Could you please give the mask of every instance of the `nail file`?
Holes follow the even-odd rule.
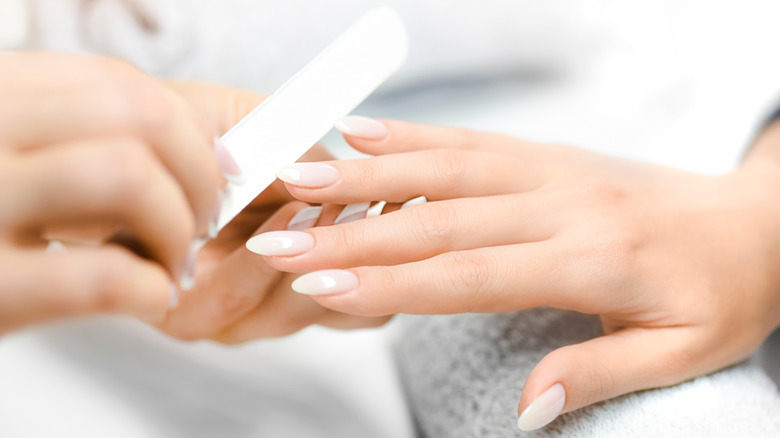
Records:
[[[390,8],[380,8],[365,15],[349,28],[308,64],[222,137],[222,141],[241,169],[244,181],[240,186],[230,182],[226,188],[217,228],[222,229],[276,179],[276,171],[283,166],[295,162],[330,130],[342,118],[350,113],[401,66],[408,54],[408,39],[401,17]]]

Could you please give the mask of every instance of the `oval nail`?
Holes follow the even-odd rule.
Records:
[[[309,233],[298,231],[274,231],[260,234],[249,239],[246,243],[247,249],[256,254],[267,256],[289,256],[298,255],[304,253],[312,248],[314,244],[314,239]]]
[[[277,177],[281,180],[290,184],[307,188],[322,188],[333,184],[339,180],[340,176],[339,172],[335,167],[321,163],[295,163],[283,167],[277,171]]]
[[[322,210],[322,206],[311,206],[305,208],[300,211],[288,222],[287,229],[291,231],[300,231],[311,228],[316,224],[321,214]]]
[[[381,122],[375,119],[361,116],[347,116],[336,123],[335,128],[345,134],[363,139],[376,140],[380,140],[388,136],[389,132],[388,128]]]
[[[334,222],[334,225],[342,224],[351,222],[359,220],[366,218],[367,213],[370,206],[370,202],[366,202],[362,203],[350,204],[343,209]]]
[[[357,287],[358,282],[356,276],[349,271],[336,269],[318,271],[303,275],[294,281],[291,286],[293,290],[299,293],[307,295],[323,295],[340,294],[352,291]]]
[[[535,430],[545,426],[559,416],[565,404],[566,397],[565,388],[559,383],[557,383],[537,397],[522,413],[518,419],[517,424],[519,429],[525,431]]]

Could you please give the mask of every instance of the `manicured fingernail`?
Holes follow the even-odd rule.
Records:
[[[68,252],[67,248],[65,246],[62,242],[54,240],[53,240],[51,241],[50,241],[46,248],[45,252],[50,253],[64,253]]]
[[[419,196],[408,201],[403,204],[402,203],[401,209],[409,208],[410,207],[427,203],[427,198],[424,196]]]
[[[535,430],[545,426],[551,422],[560,415],[565,403],[566,397],[565,388],[559,383],[557,383],[539,396],[524,410],[518,419],[517,425],[520,430],[527,431]]]
[[[233,184],[240,185],[244,183],[245,179],[240,168],[219,137],[214,137],[214,151],[220,170],[222,173],[223,177]]]
[[[223,200],[224,196],[221,190],[217,194],[217,198],[215,204],[208,226],[208,236],[212,239],[216,238],[219,232],[219,221]]]
[[[319,188],[329,186],[339,180],[340,176],[338,170],[332,166],[320,163],[296,163],[282,167],[277,172],[277,177],[283,181],[298,186],[309,188]]]
[[[249,239],[246,244],[247,249],[257,254],[268,256],[291,256],[301,254],[311,249],[314,244],[314,239],[310,234],[300,231],[274,231],[260,234]]]
[[[169,290],[169,297],[168,310],[173,310],[178,306],[179,300],[179,291],[177,287],[174,283],[171,283]]]
[[[334,225],[342,224],[351,222],[366,218],[367,212],[370,206],[370,202],[361,203],[351,204],[347,205],[338,216],[334,222]]]
[[[310,273],[302,276],[295,280],[291,285],[293,290],[299,293],[307,295],[325,295],[345,293],[354,290],[357,286],[357,277],[349,271],[341,270],[324,270]]]
[[[181,290],[191,290],[195,285],[195,272],[197,260],[197,254],[201,247],[205,244],[206,240],[204,239],[195,239],[190,246],[180,278],[179,283]]]
[[[374,140],[379,140],[385,138],[389,133],[388,129],[384,124],[377,120],[361,116],[347,116],[336,123],[335,127],[340,131],[345,134],[365,139]]]
[[[379,201],[368,209],[367,212],[366,217],[372,217],[379,216],[382,214],[383,210],[387,203],[386,201]]]
[[[291,231],[300,231],[311,228],[315,225],[321,214],[322,210],[322,206],[311,206],[305,208],[300,211],[288,222],[287,229]]]

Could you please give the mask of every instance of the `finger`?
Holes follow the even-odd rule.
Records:
[[[377,317],[365,317],[347,314],[333,311],[331,311],[321,316],[316,322],[316,324],[325,327],[342,330],[368,329],[381,327],[388,323],[393,317],[393,315]]]
[[[290,193],[297,198],[309,202],[324,202],[344,204],[381,199],[391,202],[404,202],[414,197],[423,195],[432,200],[480,196],[531,191],[543,185],[559,169],[547,164],[491,152],[447,149],[436,149],[364,159],[318,163],[298,163],[286,166],[278,171],[278,177],[285,182]]]
[[[584,293],[589,292],[590,281],[583,281],[581,274],[573,270],[555,240],[549,241],[445,253],[422,261],[392,266],[365,266],[348,270],[333,269],[313,272],[300,277],[292,286],[297,292],[313,296],[317,302],[328,308],[350,314],[368,316],[382,316],[400,313],[421,314],[446,314],[476,312],[506,312],[544,305],[578,311]]]
[[[652,329],[634,328],[616,332],[581,343],[560,348],[547,355],[533,370],[526,381],[518,409],[518,427],[523,430],[533,430],[545,426],[561,414],[634,391],[671,385],[693,377],[698,370],[690,372],[690,364],[684,357],[697,357],[696,347],[692,348],[692,328],[687,327]]]
[[[344,137],[349,144],[359,151],[373,155],[380,155],[429,149],[448,149],[475,150],[528,155],[538,153],[544,150],[540,145],[499,134],[480,132],[462,128],[428,125],[388,119],[377,120],[356,116],[348,116],[335,126],[344,133]]]
[[[170,313],[166,321],[161,325],[161,329],[181,339],[198,339],[212,336],[250,312],[263,302],[281,279],[282,274],[242,245],[221,261],[217,262],[213,271],[198,275],[196,287],[183,296],[178,307]],[[296,212],[306,207],[306,203],[294,202],[284,206],[258,229],[258,233],[276,229],[283,229]],[[200,257],[207,257],[208,251],[200,252]]]
[[[171,280],[167,273],[155,263],[140,258],[120,247],[102,247],[98,248],[71,248],[65,253],[23,250],[0,254],[0,316],[0,333],[37,322],[59,318],[101,313],[115,313],[133,315],[150,323],[157,323],[163,319],[173,292]]]
[[[345,314],[325,308],[308,297],[292,291],[291,284],[296,276],[287,273],[277,285],[264,303],[212,338],[215,341],[227,344],[240,344],[254,340],[287,336],[295,333],[314,324],[336,329],[346,330],[381,327],[393,316],[373,317],[364,317]]]
[[[5,141],[24,149],[63,142],[79,138],[115,136],[136,137],[147,143],[183,188],[197,221],[199,233],[205,235],[212,215],[218,191],[223,182],[214,153],[213,135],[206,125],[183,100],[151,79],[144,76],[135,68],[120,61],[104,62],[105,79],[92,84],[61,86],[42,94],[36,99],[30,99],[28,95],[11,96],[0,108],[0,118]]]
[[[302,329],[311,325],[328,313],[334,312],[321,306],[308,297],[293,292],[290,285],[296,277],[287,273],[274,287],[262,304],[227,327],[212,338],[219,342],[229,344],[238,344],[258,339],[281,337],[295,333]]]
[[[247,244],[248,248],[266,256],[271,265],[283,271],[300,273],[329,268],[346,268],[371,265],[393,265],[426,259],[447,252],[547,240],[565,225],[565,206],[555,209],[556,202],[549,197],[534,193],[526,194],[457,199],[428,203],[380,216],[333,226],[313,228],[305,231],[284,231],[258,235]],[[552,216],[545,212],[555,210],[557,214]]]
[[[137,239],[141,241],[152,256],[163,263],[173,274],[179,274],[194,235],[195,223],[185,197],[180,187],[144,144],[133,139],[117,138],[113,139],[83,141],[60,147],[47,149],[13,160],[0,174],[0,182],[6,189],[0,188],[0,204],[4,207],[0,215],[0,221],[9,226],[29,228],[103,221],[116,222],[128,228]]]

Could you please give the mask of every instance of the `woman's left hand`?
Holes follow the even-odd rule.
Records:
[[[289,272],[308,273],[292,285],[298,292],[311,295],[326,308],[363,316],[515,311],[537,306],[549,306],[600,315],[605,335],[577,345],[566,346],[548,354],[528,377],[518,408],[520,428],[537,429],[565,412],[636,390],[671,385],[724,367],[747,357],[780,322],[780,163],[765,161],[750,162],[730,175],[709,177],[601,156],[568,147],[534,144],[505,136],[399,122],[349,118],[343,126],[348,143],[378,158],[293,165],[279,171],[292,195],[303,201],[348,204],[382,199],[396,204],[424,194],[430,202],[369,219],[303,231],[263,234],[252,243],[274,268]]]

